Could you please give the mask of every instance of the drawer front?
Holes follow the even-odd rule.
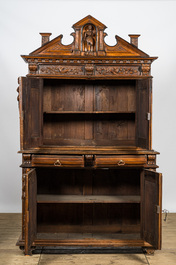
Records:
[[[52,155],[48,156],[44,155],[32,155],[32,166],[45,166],[62,167],[84,167],[84,156],[76,156]]]
[[[98,167],[114,167],[131,166],[143,166],[146,164],[147,160],[146,156],[134,155],[126,155],[108,156],[97,156],[99,155],[95,156],[95,166]]]

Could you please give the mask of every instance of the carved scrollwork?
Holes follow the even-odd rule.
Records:
[[[62,65],[56,66],[58,65],[53,66],[41,65],[39,69],[39,74],[57,75],[83,75],[83,67],[81,66],[60,66]]]
[[[126,67],[116,66],[97,66],[96,69],[96,75],[115,75],[124,76],[128,75],[132,76],[135,75],[135,76],[140,74],[139,71],[138,67],[128,67],[124,66]]]

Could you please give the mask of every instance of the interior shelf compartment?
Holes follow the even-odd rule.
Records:
[[[93,203],[89,204],[79,203],[70,203],[72,202],[64,204],[52,203],[37,203],[37,232],[42,233],[42,232],[47,233],[140,233],[140,203],[124,203],[120,204],[108,203]]]
[[[86,113],[79,115],[79,113],[73,115],[73,113],[66,114],[60,113],[59,115],[51,114],[45,114],[43,121],[43,145],[58,145],[62,146],[75,145],[84,146],[89,145],[95,146],[108,145],[106,146],[120,145],[127,146],[136,144],[135,135],[135,128],[136,124],[135,117],[135,113],[108,113],[94,114]]]
[[[100,200],[104,200],[110,198],[114,200],[131,200],[140,201],[140,178],[141,170],[133,168],[123,169],[91,169],[81,168],[77,169],[61,168],[43,168],[36,168],[37,180],[37,194],[41,200],[57,200],[61,199],[67,201],[71,200],[70,194],[73,200],[75,198],[80,201],[87,200],[83,198],[91,199],[95,200],[95,196]],[[49,181],[47,180],[49,175]],[[56,196],[61,196],[60,198]],[[102,197],[97,197],[99,196],[104,196]]]
[[[140,203],[140,196],[121,196],[103,195],[84,195],[86,196],[80,195],[55,195],[43,194],[41,195],[37,195],[37,203]]]

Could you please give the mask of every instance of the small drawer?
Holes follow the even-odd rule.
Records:
[[[36,166],[34,167],[41,166],[45,166],[62,167],[84,167],[84,156],[79,155],[81,156],[59,155],[49,155],[51,156],[43,155],[32,155],[32,166]]]
[[[134,155],[112,155],[104,156],[96,155],[95,158],[95,166],[98,167],[114,167],[131,166],[143,166],[145,163],[146,165],[147,160],[146,156]]]

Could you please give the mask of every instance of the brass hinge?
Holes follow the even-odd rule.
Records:
[[[158,205],[156,205],[156,213],[159,214],[160,212],[160,206]]]
[[[151,119],[151,115],[148,111],[146,114],[146,119],[149,121]]]

